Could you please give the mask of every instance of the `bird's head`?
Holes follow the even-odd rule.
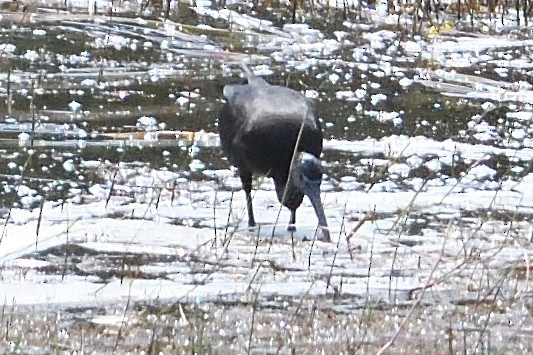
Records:
[[[319,224],[323,229],[323,241],[330,241],[329,231],[320,195],[320,188],[322,180],[322,164],[320,160],[312,154],[305,152],[299,152],[295,159],[291,176],[291,181],[293,185],[307,195],[313,206],[319,222]]]
[[[322,179],[322,164],[320,160],[310,153],[304,152],[299,152],[295,160],[292,175],[292,181],[295,186],[296,187],[305,193],[310,188],[320,187]]]

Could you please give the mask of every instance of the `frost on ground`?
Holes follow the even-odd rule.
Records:
[[[284,210],[276,222],[279,207],[269,180],[260,185],[254,197],[260,227],[255,231],[246,230],[244,193],[221,190],[211,182],[183,182],[172,189],[147,187],[134,190],[128,187],[132,174],[124,170],[116,179],[113,196],[108,202],[109,187],[101,185],[81,203],[45,203],[42,210],[12,210],[2,238],[2,281],[0,289],[10,314],[45,307],[57,320],[52,326],[59,332],[56,340],[68,349],[76,349],[84,338],[80,333],[94,325],[107,337],[109,350],[118,340],[127,350],[152,338],[165,350],[191,345],[191,339],[178,335],[181,328],[187,334],[202,333],[214,348],[226,344],[242,352],[250,335],[253,347],[261,351],[291,345],[298,349],[329,344],[344,349],[345,344],[368,342],[368,351],[374,351],[401,328],[398,345],[424,333],[419,345],[426,347],[436,341],[438,349],[469,348],[481,341],[483,346],[520,351],[529,343],[515,333],[531,329],[530,289],[531,227],[529,222],[533,206],[533,180],[529,174],[519,181],[499,181],[496,188],[489,188],[495,172],[478,161],[490,153],[490,147],[461,146],[419,141],[415,150],[399,144],[411,142],[400,137],[386,141],[343,142],[342,147],[357,152],[388,149],[395,159],[408,158],[402,168],[387,167],[390,173],[412,188],[403,191],[387,182],[376,184],[367,190],[328,191],[323,195],[334,243],[312,242],[317,222],[308,201],[298,210],[297,231],[292,237],[285,229],[289,214]],[[418,183],[401,172],[420,165],[428,155],[445,163],[459,150],[476,165],[461,179],[439,177]],[[174,176],[165,172],[151,171],[151,186],[162,186]],[[222,171],[208,173],[222,180],[234,179],[233,175]],[[140,326],[149,326],[151,335],[135,336]],[[29,315],[20,319],[22,330],[34,321]],[[331,149],[339,142],[327,142]]]
[[[412,27],[408,13],[387,15],[386,3],[379,0],[374,9],[364,8],[358,18],[343,18],[332,33],[307,24],[277,25],[288,19],[289,10],[272,8],[270,19],[259,19],[256,10],[232,1],[223,9],[210,2],[196,1],[179,23],[79,14],[58,24],[59,13],[43,12],[31,17],[40,27],[4,25],[5,40],[0,49],[10,63],[24,63],[20,69],[0,74],[0,83],[13,92],[0,92],[15,108],[0,125],[2,178],[0,197],[6,205],[0,243],[2,312],[0,325],[1,351],[39,353],[47,351],[180,353],[185,351],[234,353],[375,352],[391,343],[393,352],[453,353],[532,352],[531,254],[533,199],[531,160],[533,156],[532,89],[528,82],[532,42],[516,30],[516,14],[510,8],[507,17],[457,22],[458,31],[444,21],[441,28],[424,26],[422,35],[404,36],[390,26]],[[324,204],[334,243],[315,242],[316,218],[307,200],[297,212],[297,232],[287,233],[288,212],[280,207],[270,179],[257,180],[254,204],[259,227],[248,232],[244,199],[238,180],[218,153],[215,120],[223,84],[239,80],[230,61],[247,59],[253,71],[275,84],[290,85],[318,102],[325,134]],[[47,39],[47,51],[35,50]],[[324,15],[319,1],[313,11]],[[303,22],[306,10],[297,10]],[[98,8],[110,3],[97,0]],[[88,7],[84,0],[74,6]],[[229,52],[230,47],[247,53]]]

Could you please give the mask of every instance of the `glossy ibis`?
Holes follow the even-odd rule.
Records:
[[[246,196],[249,228],[255,226],[251,192],[253,175],[265,175],[273,178],[278,200],[291,211],[289,230],[294,228],[297,208],[301,205],[304,195],[308,196],[313,206],[318,219],[318,223],[322,230],[322,241],[330,241],[330,235],[320,196],[320,187],[322,179],[322,165],[319,159],[323,144],[322,130],[318,118],[314,103],[302,94],[289,88],[271,85],[261,78],[254,75],[243,63],[242,65],[247,77],[247,84],[239,85],[226,85],[222,91],[226,101],[219,115],[218,124],[222,148],[231,163],[237,168]]]

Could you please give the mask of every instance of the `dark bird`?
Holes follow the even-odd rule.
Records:
[[[291,211],[289,230],[294,228],[297,208],[301,205],[304,195],[308,196],[313,206],[323,233],[322,241],[331,241],[326,218],[320,196],[320,187],[322,179],[322,165],[319,159],[323,145],[322,130],[313,101],[296,91],[285,87],[271,85],[261,78],[256,76],[243,64],[243,68],[247,75],[247,84],[239,85],[226,85],[223,90],[226,101],[219,115],[218,124],[222,148],[232,164],[237,167],[243,188],[246,194],[249,227],[255,227],[251,192],[253,175],[265,175],[274,179],[278,200]],[[295,149],[297,141],[299,146]]]

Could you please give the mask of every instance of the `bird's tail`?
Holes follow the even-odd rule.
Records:
[[[256,77],[256,75],[250,69],[245,62],[241,60],[242,61],[230,62],[226,62],[226,64],[231,65],[238,65],[243,71],[245,75],[246,79],[248,79]]]
[[[239,61],[239,65],[245,74],[246,78],[249,79],[252,77],[255,77],[255,75],[248,67],[245,62],[241,61]]]

